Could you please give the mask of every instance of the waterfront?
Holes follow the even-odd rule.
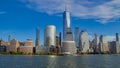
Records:
[[[1,54],[0,59],[0,68],[119,68],[120,66],[120,55],[91,55],[75,56],[12,56],[14,55],[8,56],[4,56],[6,55],[2,56]]]

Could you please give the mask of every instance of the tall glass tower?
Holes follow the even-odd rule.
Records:
[[[116,53],[120,53],[120,42],[119,33],[116,33]]]
[[[119,41],[119,35],[120,34],[116,33],[116,41]]]
[[[74,39],[76,43],[76,47],[80,46],[78,45],[79,43],[79,27],[76,27],[75,30],[74,35]]]
[[[36,44],[34,45],[39,46],[40,44],[40,29],[38,27],[36,30],[36,42],[35,40]]]
[[[63,14],[63,41],[65,39],[66,33],[67,32],[67,28],[70,28],[70,14],[67,8],[65,8],[65,10]]]
[[[52,46],[56,46],[56,39],[55,41],[56,37],[56,27],[53,25],[47,25],[44,32],[45,32],[44,35],[44,45],[46,46],[50,46],[48,47]]]
[[[8,41],[9,43],[12,39],[12,35],[9,35],[8,37]]]

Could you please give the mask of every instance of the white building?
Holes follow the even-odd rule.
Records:
[[[99,45],[99,49],[101,53],[105,53],[109,52],[108,42],[107,37],[108,36],[101,35],[100,38]]]
[[[88,34],[86,30],[82,30],[80,34],[79,41],[79,46],[80,52],[85,53],[89,52],[89,47],[90,47]]]
[[[53,25],[47,25],[44,32],[44,45],[49,53],[50,50],[48,49],[52,46],[54,46],[55,48],[56,44],[56,27]]]

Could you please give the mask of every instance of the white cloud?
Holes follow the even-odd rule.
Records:
[[[94,19],[99,22],[104,24],[110,22],[118,21],[120,18],[120,0],[98,0],[100,1],[93,0],[89,1],[91,0],[19,0],[26,4],[27,7],[35,10],[39,12],[43,12],[51,15],[54,14],[60,13],[64,11],[65,6],[67,5],[67,7],[68,7],[70,11],[72,16],[79,18],[92,19]]]
[[[116,39],[116,37],[114,36],[107,36],[108,41],[115,41]]]

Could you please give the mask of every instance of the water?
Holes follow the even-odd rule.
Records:
[[[120,55],[89,55],[87,56],[0,56],[0,68],[120,68]]]

